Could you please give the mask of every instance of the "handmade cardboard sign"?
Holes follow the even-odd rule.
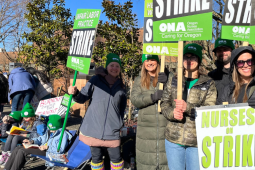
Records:
[[[39,104],[35,114],[37,115],[41,115],[48,116],[54,114],[62,115],[59,113],[59,109],[60,107],[62,102],[63,96],[59,97],[52,98],[45,100],[41,100]]]
[[[152,54],[159,55],[174,56],[178,56],[178,43],[176,42],[154,42],[153,39],[153,0],[145,0],[144,15],[144,31],[143,50],[143,54]]]
[[[226,106],[219,106],[203,107],[196,109],[196,128],[200,166],[200,170],[244,170],[254,170],[255,163],[254,144],[255,146],[254,137],[254,131],[255,119],[254,115],[255,111],[254,108],[249,107],[246,103],[244,104],[234,104]]]
[[[212,39],[212,0],[157,0],[153,0],[153,38],[154,42],[171,41],[179,41],[204,40],[208,40]]]
[[[67,63],[67,67],[71,68],[78,71],[88,74],[89,69],[90,65],[93,48],[94,43],[96,35],[96,29],[99,19],[101,10],[93,9],[78,9],[76,15],[74,24],[73,31],[70,48],[69,51]]]
[[[223,18],[222,27],[221,38],[223,39],[227,39],[245,41],[249,41],[250,37],[250,31],[251,11],[251,0],[242,0],[238,1],[232,0],[226,0]]]

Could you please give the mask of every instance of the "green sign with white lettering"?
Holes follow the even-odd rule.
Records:
[[[78,9],[76,15],[73,30],[72,38],[68,56],[67,65],[67,67],[71,68],[78,71],[88,74],[88,73],[90,66],[91,58],[93,50],[93,47],[96,36],[96,29],[99,19],[101,10],[95,9]]]
[[[143,49],[143,53],[146,54],[164,55],[169,56],[178,56],[178,44],[175,40],[175,42],[154,42],[153,39],[154,36],[152,31],[153,29],[153,0],[145,0],[144,17],[144,34]]]
[[[184,0],[186,1],[178,0],[170,0],[166,1],[162,0],[153,0],[153,42],[176,41],[181,41],[204,40],[208,40],[212,39],[212,0]]]

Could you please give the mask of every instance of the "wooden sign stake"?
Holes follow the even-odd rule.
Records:
[[[178,41],[178,63],[177,74],[178,72],[177,79],[177,100],[182,100],[182,87],[183,71],[183,41]]]
[[[165,66],[165,55],[162,55],[161,58],[160,72],[164,72]],[[159,100],[158,103],[158,112],[161,112],[161,107],[160,106],[161,100]],[[163,83],[160,83],[159,86],[159,90],[163,90]]]
[[[243,46],[248,46],[249,44],[249,42],[245,41],[243,42]]]

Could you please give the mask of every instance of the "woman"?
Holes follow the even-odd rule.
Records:
[[[120,138],[119,134],[120,130],[123,125],[124,111],[126,107],[126,94],[122,80],[121,75],[121,62],[119,56],[115,54],[111,53],[107,55],[106,68],[107,72],[106,76],[97,75],[93,76],[82,90],[79,92],[76,87],[70,86],[68,90],[69,94],[74,94],[74,100],[78,103],[83,103],[90,99],[90,104],[87,111],[80,129],[80,133],[79,137],[81,141],[90,146],[92,155],[92,160],[91,167],[98,170],[104,169],[103,157],[102,153],[104,149],[107,149],[111,162],[111,169],[123,169],[124,163],[122,158],[120,154]]]
[[[164,131],[167,121],[162,114],[158,113],[158,100],[160,100],[163,92],[163,90],[159,90],[159,83],[167,83],[167,77],[166,73],[159,73],[160,68],[159,63],[159,59],[157,55],[150,55],[142,54],[142,60],[143,64],[140,76],[136,77],[132,90],[131,95],[131,101],[133,105],[139,109],[138,115],[138,120],[136,140],[136,161],[138,170],[157,170],[168,170],[165,149],[165,142]]]
[[[217,104],[221,105],[223,101],[224,102],[228,102],[229,104],[240,103],[246,103],[248,102],[250,106],[255,106],[255,92],[254,94],[255,88],[254,72],[255,66],[255,51],[249,46],[244,46],[246,47],[241,47],[236,49],[232,51],[230,66],[230,73],[232,73],[232,77],[233,81],[231,81],[232,83],[224,88],[224,93],[222,94],[217,102]]]
[[[215,105],[217,93],[214,81],[210,77],[203,75],[199,73],[199,67],[201,63],[202,59],[202,47],[197,44],[189,44],[184,47],[183,65],[184,67],[184,74],[182,86],[183,88],[183,95],[182,100],[177,100],[177,76],[169,76],[168,81],[163,93],[161,106],[162,112],[168,122],[165,132],[165,145],[169,169],[172,170],[192,170],[199,170],[199,164],[195,121],[195,117],[194,108],[201,106],[208,106]]]
[[[42,100],[49,99],[51,97],[51,93],[53,89],[52,86],[52,85],[47,76],[43,73],[31,67],[28,67],[26,70],[34,77],[36,84],[35,94],[38,100]]]
[[[26,162],[26,156],[30,154],[39,155],[49,157],[47,156],[51,153],[58,154],[62,154],[65,150],[65,149],[68,145],[68,141],[70,141],[72,137],[72,136],[69,132],[65,131],[64,130],[61,146],[59,152],[57,150],[61,133],[61,129],[62,125],[61,120],[61,116],[57,115],[49,115],[49,120],[47,124],[48,129],[46,133],[42,136],[40,136],[36,138],[32,138],[31,140],[25,139],[23,141],[24,143],[29,144],[36,144],[40,146],[39,149],[30,148],[26,149],[22,146],[18,147],[16,147],[4,168],[7,170],[21,170]]]
[[[32,75],[27,72],[24,68],[20,67],[13,69],[10,74],[8,81],[9,82],[9,86],[8,97],[9,101],[12,100],[12,112],[15,111],[17,111],[21,99],[23,99],[23,107],[24,107],[26,103],[30,103],[34,95],[36,86],[35,81]]]
[[[3,167],[8,160],[8,159],[11,155],[12,151],[16,148],[17,144],[22,142],[25,139],[30,139],[38,137],[44,135],[44,132],[45,134],[47,128],[45,124],[43,122],[36,120],[35,112],[31,104],[27,103],[21,112],[21,116],[23,119],[21,123],[20,127],[26,130],[27,131],[31,132],[30,134],[10,135],[8,137],[5,144],[4,149],[2,153],[2,157],[0,161],[1,167]]]
[[[3,110],[4,104],[8,103],[8,79],[2,74],[0,74],[0,117],[3,112]]]

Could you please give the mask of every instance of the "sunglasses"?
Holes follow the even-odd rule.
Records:
[[[197,60],[197,56],[191,56],[189,57],[185,56],[184,55],[183,60],[188,60],[193,61]]]
[[[249,59],[245,61],[243,60],[238,60],[236,61],[236,65],[238,68],[242,68],[245,64],[246,62],[248,66],[250,66],[254,65],[255,61],[254,63],[254,59]]]

